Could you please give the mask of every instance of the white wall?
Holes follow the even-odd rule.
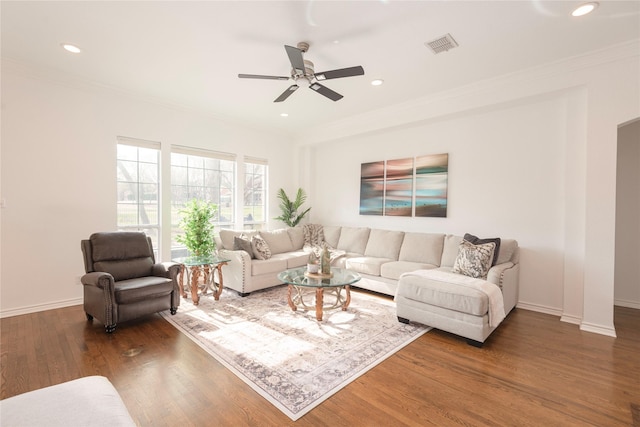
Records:
[[[498,236],[518,239],[522,252],[520,299],[519,306],[560,315],[564,321],[579,323],[582,330],[615,336],[613,320],[616,163],[617,126],[640,116],[640,41],[636,40],[586,55],[485,81],[469,86],[349,118],[321,128],[310,129],[298,141],[300,159],[310,158],[311,165],[299,174],[299,181],[311,188],[312,221],[393,229],[436,231],[454,233],[475,232],[482,236]],[[440,152],[450,152],[449,214],[446,219],[403,218],[358,216],[358,204],[360,163]]]
[[[325,224],[337,224],[423,232],[437,232],[461,235],[467,232],[484,237],[515,238],[521,243],[521,282],[520,301],[547,311],[562,312],[564,200],[564,151],[566,108],[565,96],[554,96],[547,99],[537,99],[528,104],[498,106],[490,111],[473,112],[439,121],[349,138],[348,143],[336,141],[316,146],[312,149],[312,158],[317,177],[311,190],[313,197],[312,220]],[[448,218],[375,217],[359,215],[360,163],[419,156],[439,153],[449,153],[448,198]],[[326,171],[323,165],[332,165]]]
[[[615,291],[614,295],[616,305],[640,309],[640,247],[638,243],[640,239],[640,119],[619,128],[618,133],[616,216],[616,239],[615,250],[616,254],[615,267]]]
[[[116,136],[124,136],[162,142],[164,148],[169,144],[193,146],[269,159],[271,188],[286,187],[293,180],[287,166],[291,161],[290,139],[223,123],[212,118],[139,100],[117,92],[50,81],[37,73],[5,61],[2,68],[2,198],[6,200],[6,208],[2,209],[0,312],[4,316],[41,309],[81,303],[83,291],[77,280],[84,271],[79,241],[97,231],[115,230],[116,226]],[[277,216],[277,198],[270,197],[270,218]]]

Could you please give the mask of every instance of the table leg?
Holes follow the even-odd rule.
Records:
[[[351,298],[350,291],[350,285],[346,285],[344,286],[346,297],[346,299],[342,306],[342,311],[346,311],[348,306],[349,306]]]
[[[210,278],[212,279],[214,299],[218,301],[222,292],[223,288],[223,283],[222,266],[228,264],[226,263],[221,263],[216,266],[218,273],[219,285],[216,290],[215,281],[215,277]],[[213,273],[212,271],[212,275],[213,277]]]
[[[293,311],[297,311],[297,307],[294,303],[292,299],[293,285],[289,284],[288,286],[287,299],[288,304],[292,310]]]
[[[194,305],[198,305],[199,303],[198,288],[198,281],[200,274],[200,269],[198,266],[195,266],[191,267],[191,276],[192,274],[191,281],[191,297]]]
[[[318,321],[322,321],[323,315],[323,294],[324,288],[320,287],[316,289],[316,318]]]

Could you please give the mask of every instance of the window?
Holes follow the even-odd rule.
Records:
[[[186,254],[186,249],[176,241],[176,236],[182,232],[179,227],[180,219],[180,210],[184,208],[186,202],[192,199],[204,200],[216,204],[218,208],[218,215],[215,222],[217,228],[234,228],[235,212],[235,176],[236,166],[235,155],[210,151],[173,146],[171,156],[171,196],[172,258],[178,256]]]
[[[160,183],[159,176],[160,144],[155,142],[119,137],[117,147],[117,226],[119,230],[142,231],[151,237],[156,256],[159,252],[160,246]]]
[[[260,229],[267,223],[266,212],[266,184],[268,164],[266,160],[246,157],[245,162],[244,198],[243,217],[244,229]]]

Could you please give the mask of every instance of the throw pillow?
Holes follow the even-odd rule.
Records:
[[[251,240],[251,245],[254,257],[259,260],[266,260],[271,258],[271,252],[269,247],[266,241],[259,235],[254,235]]]
[[[488,272],[491,267],[491,263],[495,248],[495,243],[493,242],[477,245],[475,245],[465,240],[463,240],[460,244],[452,272],[476,278],[486,279]]]
[[[501,238],[489,238],[481,239],[478,237],[468,233],[466,233],[463,238],[467,241],[475,245],[483,244],[492,242],[495,243],[495,248],[492,262],[491,263],[492,266],[496,265],[498,258],[500,250],[501,242]]]
[[[255,258],[252,247],[251,242],[247,236],[243,234],[239,236],[234,236],[234,245],[233,250],[243,250],[249,254],[250,258]]]

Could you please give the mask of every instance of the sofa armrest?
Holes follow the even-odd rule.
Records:
[[[251,258],[247,252],[243,250],[233,250],[219,249],[218,253],[220,257],[226,258],[230,259],[229,263],[223,266],[224,287],[232,289],[242,294],[247,293],[246,286],[251,279]]]
[[[514,308],[518,301],[519,293],[519,263],[506,262],[494,266],[489,270],[487,280],[488,281],[499,286],[503,294],[505,314],[507,314]]]
[[[177,277],[180,271],[180,264],[173,262],[165,262],[161,263],[155,264],[152,267],[152,276],[171,278],[172,280]]]

